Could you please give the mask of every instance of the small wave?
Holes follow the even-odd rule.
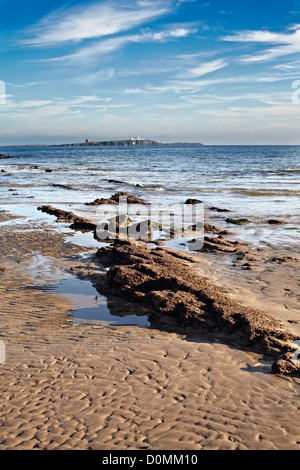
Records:
[[[292,173],[298,174],[300,173],[300,169],[276,169],[278,170],[273,170],[269,173],[274,174],[281,175],[290,174],[294,174]]]
[[[146,191],[173,191],[170,189],[166,189],[161,187],[151,186],[153,187],[149,186],[145,186],[142,188]]]
[[[84,171],[97,171],[110,172],[115,170],[111,168],[102,168],[91,167],[87,168],[80,168],[77,170]]]
[[[231,191],[242,195],[256,197],[282,196],[295,197],[300,197],[300,191],[283,189],[285,190],[277,189],[266,189],[248,190],[244,188],[232,188]]]
[[[109,178],[108,183],[119,184],[130,186],[137,187],[142,187],[145,186],[141,183],[137,182],[130,182],[119,180],[114,179],[110,179]]]
[[[142,188],[146,189],[158,191],[163,191],[166,189],[160,184],[148,184]]]

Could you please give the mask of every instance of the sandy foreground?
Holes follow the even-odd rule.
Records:
[[[69,315],[73,304],[62,295],[36,288],[41,282],[52,284],[44,272],[32,274],[31,269],[37,256],[43,255],[54,269],[69,270],[83,264],[82,253],[87,257],[96,250],[71,244],[54,228],[38,223],[34,227],[22,224],[22,219],[16,219],[13,224],[1,225],[1,258],[0,286],[1,294],[0,323],[0,338],[6,345],[6,362],[0,366],[0,450],[17,449],[172,450],[199,450],[203,449],[246,450],[300,449],[300,378],[270,374],[271,364],[259,355],[224,344],[215,338],[203,338],[189,332],[175,333],[131,326],[117,326],[94,324],[74,324]],[[299,281],[296,262],[269,264],[270,253],[260,252],[254,263],[253,269],[228,268],[227,259],[221,255],[204,254],[195,269],[217,284],[229,289],[230,295],[246,305],[257,306],[283,321],[287,329],[299,334]],[[10,215],[1,213],[1,221],[10,220]],[[100,269],[91,263],[89,269]]]

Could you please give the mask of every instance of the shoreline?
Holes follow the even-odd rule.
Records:
[[[201,336],[192,329],[165,331],[153,327],[121,326],[82,323],[76,324],[69,315],[73,304],[61,294],[40,289],[40,283],[51,286],[56,279],[48,280],[46,272],[40,271],[38,281],[29,275],[34,257],[38,253],[52,260],[56,267],[73,275],[92,279],[99,274],[100,267],[94,263],[95,248],[73,244],[51,223],[44,224],[42,220],[33,227],[27,224],[22,226],[22,218],[17,219],[19,225],[9,225],[10,214],[1,213],[8,224],[2,226],[1,239],[2,266],[1,278],[2,306],[0,318],[2,338],[6,341],[7,363],[1,366],[0,449],[78,449],[121,450],[280,449],[299,449],[300,420],[296,420],[300,378],[291,376],[271,374],[271,362],[266,362],[261,354],[225,343],[212,333]],[[229,295],[247,305],[259,303],[264,296],[263,310],[276,303],[278,309],[275,316],[284,322],[288,331],[299,332],[299,324],[287,322],[293,320],[297,282],[294,276],[296,268],[293,262],[270,264],[269,249],[258,251],[251,270],[244,266],[232,267],[232,253],[200,253],[201,263],[193,264],[193,268],[213,283],[229,290]],[[280,276],[285,276],[290,293],[280,288]],[[255,290],[257,275],[265,282],[260,293]],[[271,265],[275,270],[271,272],[265,267]]]

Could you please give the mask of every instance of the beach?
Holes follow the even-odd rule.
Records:
[[[108,150],[78,150],[30,147],[3,149],[3,154],[13,157],[1,161],[0,263],[1,295],[0,325],[2,352],[5,345],[5,359],[0,366],[0,449],[75,449],[112,451],[135,450],[153,451],[244,450],[299,449],[300,418],[298,409],[300,387],[299,370],[293,344],[300,336],[299,299],[299,222],[295,159],[299,148],[212,148]],[[188,227],[184,237],[165,239],[154,229],[151,240],[111,239],[100,240],[96,231],[98,210],[106,203],[111,210],[117,209],[120,194],[127,197],[132,207],[164,202],[186,208],[188,202],[204,206],[203,245],[199,250],[190,249],[195,232]],[[266,166],[273,155],[279,160],[266,180]],[[128,222],[135,227],[142,221],[139,217]],[[256,155],[265,155],[262,167]],[[184,173],[192,161],[193,171]],[[232,160],[223,160],[232,154]]]
[[[1,2],[1,60],[3,72],[0,76],[0,451],[76,450],[99,451],[97,465],[136,467],[143,465],[202,465],[201,451],[300,450],[300,143],[299,136],[300,102],[299,56],[300,42],[299,0],[278,1],[272,9],[267,2],[171,0],[116,0],[29,2]]]
[[[95,258],[97,249],[70,242],[65,233],[58,232],[54,217],[52,225],[40,219],[34,226],[20,216],[13,217],[9,212],[1,212],[1,338],[6,342],[6,361],[1,366],[0,449],[26,449],[163,450],[262,450],[299,449],[300,418],[298,409],[300,381],[297,375],[271,373],[274,358],[236,344],[235,337],[211,333],[201,334],[187,323],[180,327],[169,318],[161,325],[146,327],[74,320],[70,314],[73,309],[71,299],[50,289],[62,272],[92,280],[105,276],[107,271]],[[229,267],[232,255],[218,251],[198,253],[191,269],[225,291],[227,295],[245,306],[258,307],[282,322],[283,329],[296,337],[300,334],[297,318],[299,296],[297,272],[298,262],[292,250],[273,251],[269,248],[252,251],[252,266]],[[106,243],[101,250],[109,249],[110,244]],[[36,262],[44,259],[44,267]],[[278,260],[270,262],[276,256]]]

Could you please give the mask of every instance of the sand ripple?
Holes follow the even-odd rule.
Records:
[[[77,326],[67,323],[70,306],[67,300],[54,293],[31,289],[32,283],[22,265],[9,257],[1,275],[0,292],[1,299],[0,320],[1,340],[5,340],[7,353],[6,364],[0,366],[0,450],[15,449],[97,449],[104,450],[147,449],[151,450],[250,449],[300,449],[300,411],[299,402],[300,380],[271,374],[271,365],[261,361],[259,356],[235,349],[213,340],[209,341],[195,337],[191,338],[155,330],[124,326],[84,325]],[[69,264],[78,263],[75,255],[75,247],[70,255]],[[57,252],[54,234],[50,241]],[[27,234],[37,240],[37,234]],[[57,244],[61,247],[61,240],[58,236]],[[9,245],[2,244],[3,250]]]

